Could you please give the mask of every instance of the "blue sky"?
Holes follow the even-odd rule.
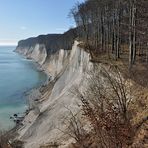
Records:
[[[33,36],[36,36],[40,34],[57,33],[62,33],[67,30],[71,27],[74,26],[74,21],[70,18],[68,18],[68,14],[70,10],[78,1],[81,2],[84,0],[0,0],[0,45],[5,44],[16,44],[17,41],[23,39]]]

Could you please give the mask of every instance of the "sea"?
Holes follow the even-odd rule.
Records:
[[[15,125],[14,121],[9,118],[15,114],[19,114],[17,115],[24,113],[27,108],[27,97],[26,92],[27,92],[36,87],[37,87],[42,84],[47,80],[47,76],[42,72],[37,70],[36,65],[33,61],[26,59],[22,56],[14,52],[12,51],[14,51],[16,47],[14,46],[0,46],[0,131],[4,131],[9,130],[15,126]]]

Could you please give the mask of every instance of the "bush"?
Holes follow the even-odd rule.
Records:
[[[131,145],[132,138],[134,134],[134,131],[132,126],[130,122],[130,118],[128,116],[128,109],[129,105],[131,102],[132,95],[131,90],[131,84],[129,80],[123,78],[120,71],[117,67],[113,66],[110,71],[102,67],[96,67],[96,72],[89,72],[88,71],[86,80],[88,85],[87,88],[82,88],[82,90],[78,87],[76,86],[73,91],[76,96],[80,99],[82,105],[83,113],[84,117],[87,118],[93,130],[91,132],[88,137],[83,138],[84,140],[83,142],[81,138],[81,143],[83,143],[83,147],[82,145],[75,146],[77,147],[81,147],[83,148],[87,146],[89,141],[89,147],[91,148],[91,145],[94,144],[100,147],[104,148],[116,148],[123,147],[125,148]],[[88,142],[84,141],[89,138]],[[90,139],[94,139],[90,141]]]

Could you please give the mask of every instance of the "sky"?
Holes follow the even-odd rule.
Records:
[[[69,29],[70,27],[74,27],[75,25],[73,19],[68,17],[71,8],[78,2],[82,2],[84,0],[0,0],[0,45],[16,45],[19,40],[28,38],[29,37],[37,36],[41,34],[58,33],[62,33]]]

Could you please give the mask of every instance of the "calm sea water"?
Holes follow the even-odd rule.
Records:
[[[14,114],[15,113],[23,113],[27,108],[25,92],[31,89],[32,88],[37,86],[46,81],[46,76],[44,73],[37,71],[35,65],[32,61],[25,59],[21,56],[16,53],[12,51],[16,48],[14,47],[1,47],[0,45],[0,130],[7,130],[13,127],[15,125],[14,124],[12,120],[10,120],[10,116]]]

